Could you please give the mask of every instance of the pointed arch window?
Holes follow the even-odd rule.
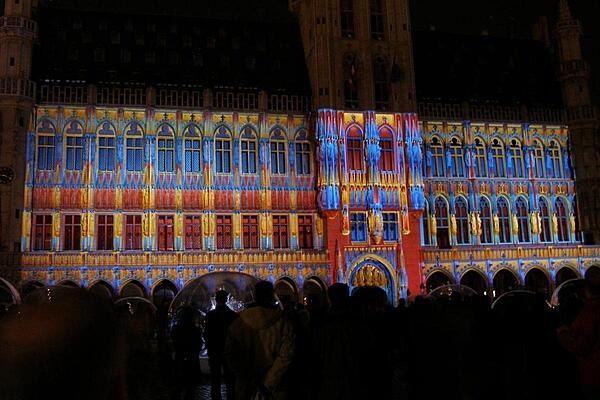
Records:
[[[558,197],[555,202],[555,209],[557,221],[557,236],[559,242],[568,242],[570,238],[569,237],[569,220],[568,207],[564,199],[560,197]]]
[[[247,126],[243,129],[240,141],[241,153],[241,169],[243,174],[253,174],[257,173],[257,153],[258,145],[256,132],[249,126]]]
[[[542,145],[540,141],[536,140],[535,139],[533,148],[534,162],[534,173],[536,178],[545,178],[545,169],[544,150]]]
[[[468,207],[467,203],[465,199],[461,197],[457,197],[455,202],[455,206],[456,232],[456,236],[457,244],[470,244],[470,239],[468,221]]]
[[[174,172],[174,157],[175,147],[173,133],[171,129],[167,124],[162,124],[158,134],[157,145],[157,149],[158,159],[157,157],[158,166],[157,167],[159,172]]]
[[[344,104],[346,109],[357,109],[359,104],[358,89],[357,72],[356,55],[352,54],[345,54],[343,63],[344,85]]]
[[[198,129],[195,125],[190,125],[184,133],[185,161],[185,171],[189,173],[197,173],[201,172],[202,142]]]
[[[475,141],[475,160],[474,164],[475,168],[475,176],[480,178],[488,176],[487,167],[487,160],[485,144],[481,139],[477,138]]]
[[[494,160],[495,170],[495,177],[506,177],[506,163],[504,146],[503,142],[497,139],[493,139],[491,147],[492,152]]]
[[[490,205],[490,201],[485,197],[481,196],[480,199],[480,203],[479,205],[480,209],[481,229],[480,242],[483,244],[493,244],[492,215],[492,210]]]
[[[524,178],[525,176],[524,161],[523,150],[520,142],[513,139],[507,154],[507,169],[512,169],[513,177],[520,178]]]
[[[97,133],[98,147],[98,159],[97,163],[99,171],[115,171],[115,163],[116,157],[115,134],[114,129],[109,122],[103,122]]]
[[[231,173],[231,150],[232,152],[231,136],[229,132],[225,127],[221,126],[217,131],[215,139],[215,151],[216,173]]]
[[[563,178],[564,174],[561,149],[557,142],[553,139],[550,143],[549,152],[549,157],[552,164],[552,172],[553,178]]]
[[[374,94],[376,110],[389,110],[389,83],[388,85],[389,76],[387,69],[385,57],[377,56],[374,61],[373,70]]]
[[[341,33],[343,37],[350,38],[355,38],[354,17],[354,11],[353,0],[340,0],[340,17]]]
[[[383,7],[382,0],[369,0],[370,12],[370,22],[371,38],[378,40],[384,40],[384,12]]]
[[[519,243],[525,243],[530,242],[529,220],[528,215],[528,206],[527,202],[523,197],[519,196],[516,200],[515,205],[515,212],[517,217],[518,229],[518,239]]]
[[[287,167],[286,143],[285,138],[282,133],[280,129],[275,128],[271,136],[270,141],[271,172],[273,174],[278,175],[282,175],[286,174],[287,170],[286,165]]]
[[[455,137],[450,141],[449,150],[451,155],[452,163],[452,172],[454,177],[465,177],[464,156],[462,143]]]
[[[72,170],[79,171],[83,169],[84,155],[84,144],[83,129],[80,123],[76,121],[71,121],[68,128],[65,129],[66,139],[66,150],[65,159],[66,157],[65,168],[68,170]]]
[[[435,214],[437,230],[437,235],[436,233],[438,247],[443,249],[450,248],[449,232],[449,228],[448,207],[446,200],[442,197],[437,197],[435,201]]]
[[[364,165],[363,148],[363,142],[361,134],[357,127],[354,126],[349,129],[346,142],[347,158],[347,167],[349,171],[356,171],[362,173],[364,170],[363,163]]]
[[[429,145],[431,154],[431,173],[432,177],[445,177],[446,175],[445,171],[444,152],[444,148],[442,143],[437,137],[433,137]]]
[[[380,137],[379,144],[380,148],[379,169],[382,172],[393,172],[395,167],[394,162],[394,157],[393,138],[391,133],[388,128],[383,128],[380,133]]]
[[[505,197],[500,197],[497,201],[497,207],[499,226],[499,243],[511,243],[510,215],[510,210],[508,202]]]
[[[543,197],[539,197],[538,204],[541,222],[540,242],[547,243],[552,241],[552,237],[551,220],[550,211],[547,200]]]
[[[421,234],[422,236],[421,241],[423,245],[431,245],[429,222],[430,214],[429,209],[429,204],[427,200],[425,200],[424,205],[425,208],[421,216]]]

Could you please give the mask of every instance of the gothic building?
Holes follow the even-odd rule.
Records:
[[[595,209],[589,193],[597,182],[592,139],[597,122],[587,87],[588,70],[579,50],[579,26],[563,0],[555,32],[560,56],[558,85],[552,71],[557,64],[538,41],[523,42],[412,32],[407,0],[308,0],[241,2],[228,6],[157,5],[134,1],[114,8],[46,1],[6,0],[0,23],[0,105],[2,133],[0,171],[2,283],[12,298],[42,284],[79,285],[111,297],[173,295],[193,285],[208,294],[223,286],[242,299],[248,277],[273,280],[280,295],[300,300],[318,299],[331,282],[346,282],[353,288],[375,284],[385,289],[391,302],[450,283],[460,283],[493,296],[521,286],[549,294],[562,281],[579,276],[597,259]],[[481,60],[479,69],[470,71],[474,60]]]

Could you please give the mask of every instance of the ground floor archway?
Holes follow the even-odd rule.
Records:
[[[494,276],[493,281],[493,296],[497,297],[507,292],[518,289],[520,285],[517,276],[511,271],[505,268],[501,268]]]

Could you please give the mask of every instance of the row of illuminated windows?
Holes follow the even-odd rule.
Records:
[[[203,163],[209,162],[210,155],[203,153],[203,145],[201,139],[185,139],[183,146],[183,168],[185,172],[198,173],[202,171]],[[96,158],[98,171],[114,171],[116,167],[116,161],[119,154],[114,137],[99,137]],[[159,172],[175,172],[177,156],[174,138],[159,138],[157,142],[156,155],[156,167]],[[214,167],[217,173],[231,173],[233,168],[233,147],[231,138],[214,138]],[[254,174],[258,172],[259,148],[257,140],[241,138],[239,149],[240,170],[244,174]],[[144,138],[126,138],[124,151],[125,167],[127,171],[142,171],[145,161]],[[55,166],[55,137],[42,135],[37,137],[36,165],[38,170],[52,170]],[[65,150],[65,169],[70,170],[82,170],[84,161],[84,141],[83,137],[67,136]],[[285,141],[272,140],[269,147],[270,165],[271,174],[287,174],[289,169],[288,150]],[[295,173],[299,175],[311,175],[311,150],[308,142],[295,142],[294,163]]]
[[[122,241],[121,250],[142,250],[142,214],[128,214],[123,216]],[[33,221],[31,250],[52,250],[52,228],[53,216],[46,214],[34,216]],[[95,233],[95,249],[100,251],[105,250],[120,250],[115,248],[115,224],[114,215],[110,214],[96,216]],[[73,215],[67,214],[62,217],[62,234],[61,249],[66,251],[75,250],[81,250],[81,240],[82,222],[81,215]],[[184,215],[183,238],[184,248],[188,250],[203,250],[202,216],[198,214]],[[175,249],[174,215],[158,215],[156,229],[156,251],[171,251]],[[254,214],[241,214],[242,229],[241,233],[243,249],[260,249],[259,215]],[[229,214],[216,214],[215,245],[217,249],[234,249],[233,232],[233,216]],[[272,215],[272,248],[277,249],[290,249],[289,215]],[[313,215],[298,215],[297,237],[298,249],[313,249]]]
[[[483,141],[477,138],[473,146],[464,145],[457,138],[453,138],[449,143],[443,144],[437,137],[433,137],[426,147],[426,161],[423,166],[425,176],[438,177],[466,177],[469,168],[473,166],[475,177],[514,177],[521,178],[528,177],[528,169],[533,168],[535,178],[564,178],[569,168],[567,156],[556,141],[551,141],[549,146],[545,147],[536,139],[531,147],[523,147],[518,141],[514,140],[507,146],[501,141],[495,138],[487,147]]]
[[[351,241],[355,243],[363,243],[368,241],[369,234],[368,227],[368,217],[366,212],[351,212],[349,216],[350,220],[350,231]],[[382,212],[383,232],[383,241],[399,241],[399,231],[398,214],[395,212]]]
[[[540,197],[538,201],[538,213],[533,220],[527,199],[522,196],[517,197],[512,208],[507,198],[501,196],[497,198],[495,214],[490,200],[482,195],[479,200],[479,222],[474,223],[479,233],[479,243],[484,244],[493,244],[495,240],[495,231],[497,231],[497,242],[505,244],[512,243],[531,243],[533,234],[539,234],[539,241],[543,243],[549,243],[555,240],[559,242],[569,242],[572,229],[568,203],[565,199],[557,197],[553,209],[546,198]],[[451,226],[452,221],[447,200],[440,196],[435,199],[433,213],[425,212],[422,219],[423,245],[432,245],[431,234],[435,234],[438,246],[445,247],[450,245],[451,235],[455,235],[456,245],[466,245],[474,243],[472,235],[474,231],[473,222],[469,216],[470,211],[467,200],[460,196],[455,199],[454,206],[454,215],[455,227]]]

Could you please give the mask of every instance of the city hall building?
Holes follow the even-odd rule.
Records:
[[[0,23],[0,201],[3,297],[17,298],[42,285],[76,285],[112,297],[171,297],[190,285],[209,296],[221,287],[243,300],[251,278],[272,280],[279,294],[295,301],[317,301],[330,283],[345,282],[353,289],[363,286],[382,286],[391,303],[448,284],[462,284],[493,297],[518,287],[550,294],[561,282],[581,276],[598,258],[598,151],[593,138],[599,124],[589,91],[589,70],[580,50],[580,26],[563,0],[552,31],[557,60],[542,42],[412,31],[407,0],[308,0],[240,2],[234,6],[169,4],[160,6],[133,1],[111,7],[67,1],[6,0]]]

